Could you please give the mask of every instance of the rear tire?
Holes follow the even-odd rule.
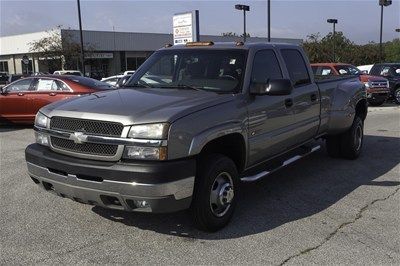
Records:
[[[196,227],[201,230],[210,232],[214,232],[226,226],[229,222],[233,214],[237,199],[237,195],[239,190],[239,177],[236,166],[232,160],[225,156],[218,154],[211,154],[200,160],[194,189],[194,193],[192,202],[191,211],[193,221]]]
[[[363,129],[364,125],[363,121],[360,117],[356,116],[350,129],[342,135],[341,140],[341,154],[343,158],[355,160],[360,155],[363,142]]]

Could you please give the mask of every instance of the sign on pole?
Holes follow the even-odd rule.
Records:
[[[182,44],[186,44],[188,42],[196,42],[200,40],[199,35],[199,10],[194,10],[194,11],[176,14],[173,17],[173,33],[174,45]]]

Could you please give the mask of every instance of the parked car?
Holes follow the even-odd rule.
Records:
[[[80,76],[84,76],[81,71],[75,70],[57,70],[59,71],[54,71],[53,75],[69,75]]]
[[[400,104],[400,63],[383,63],[381,64],[375,64],[372,68],[370,72],[372,75],[379,76],[383,77],[389,80],[390,96],[395,102],[396,104]]]
[[[113,75],[115,76],[106,77],[101,79],[102,82],[105,82],[113,86],[117,86],[116,85],[120,79],[121,78],[125,76],[123,75]]]
[[[11,74],[9,75],[8,76],[8,81],[6,81],[6,84],[9,84],[26,76],[27,75],[19,74]]]
[[[23,78],[8,85],[1,89],[0,102],[0,119],[2,123],[7,122],[28,124],[32,124],[39,109],[46,105],[60,100],[100,91],[111,88],[108,84],[87,78],[76,76],[56,76],[51,75],[47,76],[39,76]]]
[[[374,64],[369,64],[371,65],[365,65],[357,66],[357,67],[361,72],[361,73],[365,74],[369,74],[370,71],[373,65]]]
[[[36,143],[28,146],[25,153],[29,174],[34,182],[49,192],[81,202],[119,210],[146,212],[170,212],[190,208],[195,225],[203,230],[215,231],[225,226],[232,217],[242,182],[256,181],[319,149],[318,137],[326,139],[327,150],[330,156],[357,159],[363,146],[363,127],[367,112],[366,88],[355,75],[319,81],[315,79],[305,54],[300,46],[287,44],[218,43],[204,42],[164,48],[154,53],[141,67],[122,89],[56,103],[40,109],[35,121]],[[153,76],[151,85],[146,82],[149,76]]]
[[[8,79],[9,79],[8,74],[7,72],[0,72],[0,86],[3,85],[5,85],[7,83]]]
[[[349,64],[337,63],[314,63],[316,64],[311,64],[314,74],[318,76],[324,76],[331,75],[342,76],[355,75],[359,77],[360,81],[364,83],[367,89],[367,96],[369,104],[375,106],[380,106],[387,100],[390,95],[389,85],[389,81],[382,77],[363,74],[359,69],[354,66]]]

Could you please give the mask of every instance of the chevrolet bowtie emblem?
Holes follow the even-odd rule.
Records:
[[[77,144],[81,144],[85,142],[86,142],[87,138],[87,134],[86,136],[83,132],[74,132],[74,133],[70,135],[69,139],[73,141],[75,141],[73,142]]]

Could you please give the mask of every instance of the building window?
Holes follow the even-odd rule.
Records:
[[[139,65],[143,64],[146,59],[145,57],[128,57],[127,60],[127,70],[136,70],[141,66]]]
[[[32,60],[29,60],[29,64],[27,65],[24,64],[22,60],[21,61],[22,69],[22,73],[25,74],[29,74],[33,73],[33,67]]]
[[[9,70],[8,65],[8,61],[0,61],[0,72],[7,72],[8,74]]]

